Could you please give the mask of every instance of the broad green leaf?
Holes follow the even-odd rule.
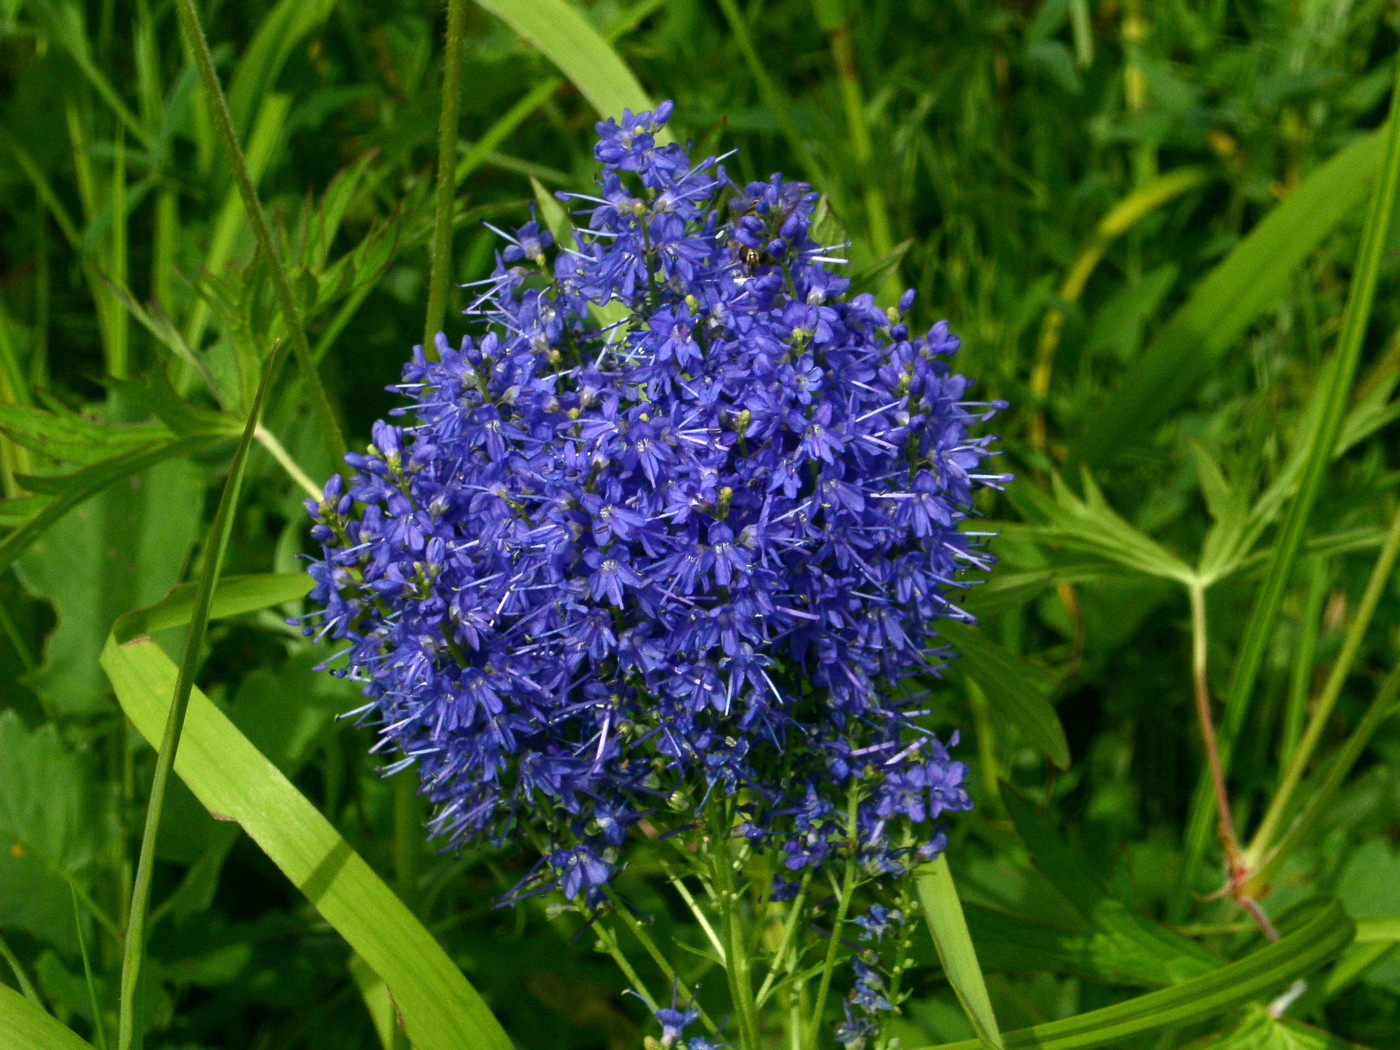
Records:
[[[0,984],[0,1045],[7,1050],[92,1050],[91,1045],[25,998],[7,986]]]
[[[1283,987],[1323,965],[1351,942],[1355,928],[1335,901],[1318,899],[1299,907],[1294,916],[1297,926],[1280,940],[1228,965],[1183,983],[1077,1016],[1003,1034],[1006,1050],[1077,1050],[1119,1043],[1125,1046],[1143,1046],[1142,1035],[1168,1027],[1199,1022],[1241,1006]],[[965,1040],[920,1050],[981,1050],[979,1040]]]
[[[264,574],[224,577],[218,581],[211,609],[211,620],[243,614],[302,599],[313,585],[310,577],[302,573]],[[193,612],[197,583],[189,582],[174,588],[157,603],[127,613],[119,618],[112,629],[112,635],[119,644],[163,630],[187,624]]]
[[[1260,222],[1195,289],[1188,300],[1161,328],[1141,358],[1101,406],[1085,418],[1093,419],[1072,451],[1072,459],[1099,465],[1149,440],[1157,423],[1190,397],[1217,362],[1261,316],[1287,296],[1294,272],[1340,224],[1354,215],[1365,201],[1381,162],[1383,131],[1354,141],[1313,172]]]
[[[1049,698],[1054,686],[1054,679],[1041,668],[1000,646],[978,627],[946,619],[938,625],[939,635],[954,647],[960,657],[952,665],[952,673],[966,675],[981,686],[993,708],[1020,730],[1026,741],[1037,747],[1060,769],[1067,769],[1071,763],[1068,743],[1057,713]]]
[[[338,833],[293,786],[199,690],[193,691],[174,768],[213,815],[238,822],[346,941],[387,983],[408,1036],[417,1050],[510,1050],[510,1041],[477,992],[424,927]],[[154,643],[142,640],[123,645],[110,641],[101,661],[128,716],[148,741],[159,741],[177,668]]]
[[[53,603],[58,622],[45,644],[41,668],[26,677],[27,684],[62,712],[88,714],[112,709],[97,661],[113,622],[125,611],[153,602],[180,580],[188,553],[197,536],[202,502],[202,473],[189,462],[165,462],[124,479],[56,520],[17,561],[16,568],[27,591]]]
[[[1165,927],[1131,911],[1122,902],[1112,897],[1093,875],[1088,857],[1059,834],[1052,823],[1018,792],[1008,787],[1003,789],[1003,800],[1036,868],[1081,913],[1103,940],[1098,949],[1110,959],[1121,955],[1124,965],[1140,971],[1156,959],[1163,983],[1185,981],[1216,969],[1220,961],[1205,949]]]
[[[0,570],[6,568],[66,513],[103,489],[122,479],[130,477],[165,461],[195,454],[207,448],[218,439],[199,437],[141,446],[61,477],[45,477],[43,487],[54,495],[35,515],[0,540]]]
[[[603,118],[620,118],[625,107],[636,113],[653,107],[648,95],[616,52],[574,5],[566,0],[478,0],[478,4],[504,21],[539,50],[557,66]],[[665,129],[658,138],[663,143],[674,141]]]
[[[944,855],[940,854],[935,860],[919,868],[916,873],[918,895],[945,973],[983,1046],[996,1050],[1003,1050],[1003,1043],[955,885]]]

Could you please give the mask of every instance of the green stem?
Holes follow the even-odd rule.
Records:
[[[93,1031],[97,1050],[107,1050],[106,1030],[98,998],[92,964],[83,928],[83,922],[76,885],[70,881],[70,891],[74,912],[76,933],[84,972],[85,983],[93,1018]]]
[[[267,220],[260,203],[213,63],[208,44],[192,0],[176,0],[176,8],[212,111],[232,161],[235,178],[259,248],[268,263],[277,300],[286,321],[293,354],[301,371],[324,440],[333,460],[338,462],[346,447],[333,409],[316,369],[305,330],[282,259],[275,247]]]
[[[1400,548],[1400,511],[1394,515],[1384,544],[1372,571],[1355,616],[1348,628],[1341,651],[1331,669],[1313,711],[1302,739],[1293,753],[1279,786],[1249,846],[1247,856],[1257,862],[1267,853],[1285,818],[1295,807],[1295,796],[1330,719],[1345,681],[1353,666],[1380,599],[1388,587]]]
[[[1344,312],[1336,350],[1319,381],[1302,442],[1306,453],[1296,493],[1279,531],[1266,577],[1251,612],[1227,690],[1221,729],[1220,758],[1226,775],[1248,712],[1249,702],[1301,548],[1308,521],[1320,495],[1323,480],[1337,444],[1372,307],[1400,177],[1400,66],[1397,62],[1382,166],[1368,210],[1357,265]],[[1193,799],[1185,853],[1172,914],[1182,911],[1190,895],[1191,877],[1208,837],[1210,786],[1203,776]]]
[[[713,806],[711,824],[714,888],[721,916],[726,947],[725,969],[740,1033],[739,1050],[759,1050],[759,1030],[747,949],[744,935],[738,890],[734,876],[734,860],[730,846],[731,830],[728,807]]]
[[[662,866],[670,883],[684,901],[719,957],[723,960],[725,953],[724,945],[707,917],[684,882],[682,877],[673,873],[669,868]]]
[[[232,462],[211,527],[175,687],[157,758],[128,916],[121,971],[117,1050],[140,1050],[143,1044],[138,997],[140,972],[143,965],[152,876],[163,807],[209,619],[214,591],[227,548],[246,464],[271,377],[282,356],[275,348],[268,356],[266,367]]]
[[[688,987],[645,929],[644,925],[631,914],[625,903],[621,901],[610,888],[607,893],[614,906],[616,914],[620,916],[626,926],[682,998],[689,1000],[695,1000],[694,994]],[[711,1034],[717,1033],[717,1026],[696,1000],[696,1008],[699,1012],[699,1018]]]
[[[34,986],[27,975],[18,958],[13,952],[6,941],[0,935],[0,958],[4,959],[12,971],[23,995],[37,1006],[43,1009],[43,1002]]]
[[[621,971],[631,987],[653,1013],[661,1004],[649,993],[637,972],[622,952],[612,931],[599,919],[593,924],[600,942]]]
[[[446,292],[451,261],[454,186],[465,37],[466,0],[448,0],[448,16],[445,59],[438,140],[438,162],[435,195],[435,214],[427,313],[423,341],[425,352],[434,356],[434,337],[442,329],[446,306]]]
[[[812,1046],[816,1048],[841,942],[841,930],[844,925],[856,884],[857,869],[856,840],[859,796],[857,786],[853,783],[849,794],[847,814],[847,827],[849,839],[848,852],[839,893],[837,909],[824,962],[814,1010],[811,1016]]]
[[[756,1004],[760,1006],[766,1001],[773,985],[780,973],[790,973],[796,963],[785,963],[800,919],[811,877],[811,872],[809,868],[804,874],[798,893],[792,902],[786,920],[782,937],[768,970],[756,996]]]

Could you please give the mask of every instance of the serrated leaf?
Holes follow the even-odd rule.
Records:
[[[435,940],[333,827],[200,691],[192,691],[174,769],[211,813],[238,822],[346,941],[387,982],[409,1038],[417,1050],[512,1050],[510,1041],[481,998]],[[176,678],[176,666],[154,643],[144,640],[121,645],[110,640],[101,660],[127,715],[150,743],[159,741]]]
[[[1249,1011],[1245,1020],[1230,1033],[1193,1045],[1193,1050],[1362,1050],[1356,1044],[1293,1020],[1273,1017],[1268,1011],[1255,1006]]]
[[[918,895],[945,973],[982,1045],[993,1050],[1004,1050],[1001,1035],[953,879],[944,855],[940,854],[936,859],[920,867],[915,873]]]

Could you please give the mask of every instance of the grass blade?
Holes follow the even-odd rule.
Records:
[[[945,857],[940,854],[935,860],[925,865],[916,873],[918,894],[944,970],[979,1039],[970,1045],[1002,1050],[1004,1046],[955,885]]]
[[[1351,943],[1356,930],[1338,903],[1331,900],[1317,900],[1301,907],[1302,925],[1290,934],[1236,962],[1185,983],[1073,1017],[1004,1034],[1005,1050],[1079,1050],[1116,1043],[1167,1027],[1198,1022],[1239,1007],[1317,969]],[[963,1040],[920,1050],[982,1050],[979,1040]],[[1142,1045],[1140,1040],[1124,1045]]]
[[[155,853],[167,786],[178,748],[184,718],[200,659],[215,587],[233,527],[233,518],[256,429],[271,378],[282,355],[275,348],[268,359],[263,379],[254,400],[233,458],[210,532],[180,666],[159,747],[133,890],[123,953],[117,1050],[140,1050],[143,1044],[138,997],[140,973],[144,959],[146,931],[145,921],[149,905]]]
[[[1286,200],[1273,209],[1196,288],[1186,303],[1166,323],[1111,397],[1091,415],[1095,425],[1085,428],[1070,458],[1098,466],[1149,440],[1155,424],[1186,399],[1263,312],[1286,296],[1294,272],[1329,235],[1361,205],[1373,174],[1381,165],[1383,133],[1378,132],[1350,144],[1311,174]]]
[[[625,107],[635,112],[651,108],[649,96],[616,52],[574,5],[562,0],[477,0],[480,6],[500,18],[537,48],[559,68],[602,117],[619,117]],[[663,144],[674,140],[664,128],[657,138]]]
[[[0,985],[0,1045],[9,1050],[92,1050],[91,1045],[32,1003],[5,985]]]
[[[511,1050],[509,1039],[486,1005],[437,942],[392,891],[284,775],[198,690],[193,690],[175,770],[211,814],[238,822],[358,955],[386,981],[408,1036],[417,1050]],[[123,645],[111,638],[101,660],[126,714],[148,740],[157,740],[177,669],[155,643],[146,638]]]
[[[255,611],[304,598],[313,583],[306,573],[278,573],[224,577],[218,581],[209,612],[210,619],[218,619]],[[112,629],[113,638],[120,644],[167,629],[187,625],[196,611],[198,582],[183,584],[175,588],[158,603],[126,614],[118,619]]]

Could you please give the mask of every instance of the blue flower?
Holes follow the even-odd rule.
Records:
[[[786,871],[813,870],[855,848],[868,874],[894,874],[943,848],[938,816],[969,807],[964,766],[914,723],[923,700],[892,686],[939,663],[938,619],[967,619],[952,600],[965,572],[989,562],[962,531],[975,490],[1008,480],[986,466],[991,438],[972,433],[999,406],[966,401],[970,382],[950,368],[959,343],[942,321],[923,335],[910,333],[911,292],[890,312],[850,290],[811,233],[817,193],[780,176],[739,186],[713,156],[694,163],[683,146],[657,143],[671,105],[599,123],[597,192],[572,198],[577,226],[562,247],[534,220],[510,234],[469,312],[483,322],[480,333],[416,349],[397,388],[409,403],[373,429],[371,445],[309,505],[321,554],[310,569],[324,620],[303,629],[348,642],[346,674],[364,683],[365,716],[418,773],[435,810],[432,827],[452,844],[516,841],[525,830],[543,846],[544,863],[530,881],[595,905],[621,865],[630,830],[643,818],[663,834],[695,825],[696,809],[744,790],[743,836],[778,853]],[[852,793],[859,799],[856,827],[847,827]]]

